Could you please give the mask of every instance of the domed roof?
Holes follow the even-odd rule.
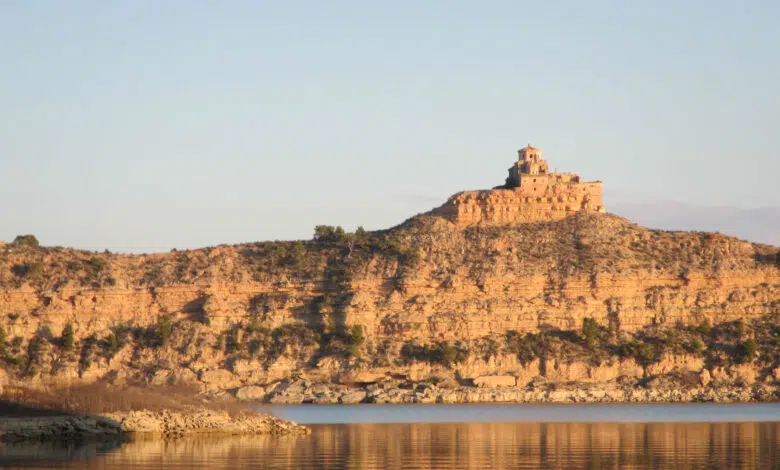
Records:
[[[520,149],[521,152],[537,152],[541,149],[534,147],[529,143],[527,146]]]

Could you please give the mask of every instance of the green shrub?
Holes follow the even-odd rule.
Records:
[[[592,318],[586,316],[583,320],[581,335],[586,344],[589,348],[593,348],[598,344],[599,340],[600,328],[598,323]]]
[[[275,359],[281,355],[287,345],[294,347],[303,348],[313,346],[319,343],[322,338],[319,332],[314,330],[303,324],[286,324],[271,331],[271,338],[268,343],[269,349],[269,359]]]
[[[7,336],[4,328],[0,324],[0,359],[7,362],[10,355],[7,345]]]
[[[31,234],[27,234],[25,235],[19,235],[15,237],[12,243],[13,245],[20,246],[39,247],[39,242],[35,236]]]
[[[319,225],[315,227],[313,239],[318,242],[323,242],[342,243],[347,241],[347,234],[341,226]]]
[[[363,333],[363,329],[362,325],[353,325],[350,329],[350,331],[346,338],[346,352],[349,356],[356,357],[360,355],[361,348],[365,342],[365,337]]]
[[[734,323],[734,331],[738,338],[740,338],[745,335],[746,331],[746,327],[745,323],[741,320],[736,320]]]
[[[75,336],[73,327],[71,322],[68,322],[63,329],[61,336],[61,343],[64,350],[69,351],[73,349],[75,341]]]
[[[431,345],[425,344],[421,346],[412,341],[404,344],[400,352],[402,359],[409,361],[414,360],[432,363],[437,363],[445,365],[450,365],[464,361],[468,358],[469,352],[466,348],[458,344],[452,345],[447,342],[441,342]]]
[[[173,328],[173,324],[171,319],[169,315],[160,315],[158,319],[154,329],[154,337],[158,346],[163,346],[167,344],[169,340],[172,333]]]
[[[660,358],[660,353],[659,349],[656,344],[644,342],[639,344],[636,349],[635,358],[640,365],[646,366],[652,363],[657,362]]]
[[[27,375],[32,375],[37,372],[41,362],[44,344],[45,339],[37,334],[28,341],[26,364],[24,373]]]
[[[706,352],[706,346],[700,339],[697,338],[690,342],[687,349],[687,351],[700,356]]]
[[[530,333],[523,335],[513,330],[506,333],[506,351],[517,356],[518,360],[525,365],[537,357],[536,347],[536,336]]]
[[[240,325],[236,324],[230,329],[228,331],[225,338],[225,351],[227,354],[231,354],[242,351],[241,333],[241,329]]]
[[[735,360],[739,363],[747,363],[752,361],[756,356],[759,350],[757,342],[753,339],[749,339],[737,345],[736,352],[736,356]]]
[[[79,367],[80,373],[90,368],[92,364],[93,356],[95,347],[97,340],[94,334],[92,334],[81,342],[82,346],[79,361]]]
[[[107,262],[102,258],[98,256],[92,256],[90,259],[84,262],[84,267],[87,273],[86,278],[82,281],[87,283],[92,282],[97,282],[101,274],[107,267]]]
[[[44,270],[44,265],[40,262],[31,262],[29,263],[17,264],[11,267],[12,273],[18,277],[23,278],[33,278],[38,276],[42,274]]]
[[[709,321],[706,319],[700,323],[700,325],[696,328],[699,334],[707,336],[710,335],[712,331],[712,326]]]
[[[107,335],[104,342],[105,354],[107,359],[110,359],[117,353],[121,346],[118,337],[113,331]]]

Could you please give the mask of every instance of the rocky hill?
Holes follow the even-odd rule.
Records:
[[[561,220],[498,226],[459,227],[436,215],[421,215],[386,231],[346,233],[338,227],[317,226],[312,241],[263,242],[148,255],[97,253],[54,247],[39,247],[28,237],[0,246],[0,345],[6,378],[38,386],[89,382],[169,384],[196,383],[204,392],[278,401],[512,401],[750,399],[776,399],[780,374],[780,252],[777,247],[752,243],[716,233],[651,231],[614,215],[584,212]],[[668,390],[654,397],[652,390]]]

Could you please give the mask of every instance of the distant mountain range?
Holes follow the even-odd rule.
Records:
[[[749,209],[732,207],[703,206],[671,201],[659,201],[655,202],[631,203],[620,203],[607,205],[608,211],[629,219],[634,222],[653,228],[672,230],[689,230],[718,232],[754,242],[764,243],[780,246],[780,206],[773,206]]]

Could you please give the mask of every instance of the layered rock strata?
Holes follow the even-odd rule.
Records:
[[[0,312],[8,357],[5,368],[8,379],[47,383],[146,381],[153,384],[192,382],[209,392],[236,391],[249,386],[266,387],[302,374],[314,382],[346,382],[357,373],[425,380],[434,374],[455,376],[479,386],[478,376],[520,375],[523,365],[501,350],[508,332],[579,331],[587,317],[618,335],[632,335],[648,328],[761,321],[777,325],[780,308],[780,267],[777,247],[755,244],[718,234],[649,230],[612,215],[582,212],[558,221],[464,228],[436,215],[416,217],[388,231],[345,235],[335,232],[312,241],[247,244],[154,255],[113,255],[52,248],[0,247]],[[483,362],[471,359],[436,368],[417,359],[398,361],[405,344],[462,343],[466,345],[499,343]],[[755,380],[777,384],[772,372],[778,361],[776,353],[761,356]],[[174,323],[169,344],[153,334],[163,317]],[[67,349],[60,335],[70,323],[75,344]],[[533,375],[555,380],[555,368],[540,366]],[[701,364],[698,372],[715,373],[717,365]],[[246,389],[243,394],[259,396],[259,390]],[[345,341],[359,337],[361,341],[349,345]]]

